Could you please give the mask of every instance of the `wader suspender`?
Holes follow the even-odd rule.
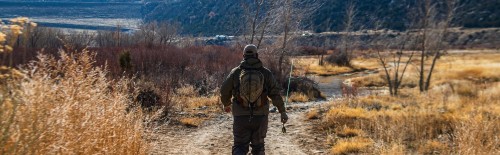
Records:
[[[250,116],[249,121],[250,123],[253,117],[253,109],[256,104],[259,100],[260,99],[262,103],[262,97],[261,99],[263,92],[264,94],[265,90],[261,90],[263,91],[259,94],[258,98],[259,97],[255,102],[249,103],[250,112]],[[260,70],[260,68],[258,69],[248,69],[251,70],[255,70],[259,72],[260,74],[260,78],[261,76],[262,80],[265,80],[265,78]],[[249,92],[251,89],[251,85],[249,82]],[[249,98],[247,99],[250,99],[250,94],[252,93],[247,93],[249,94]],[[251,81],[251,75],[249,80]]]
[[[250,102],[249,101],[250,114],[249,121],[250,123],[253,117],[253,106],[254,104]],[[248,91],[251,91],[251,83],[249,82],[249,86],[248,90],[249,89]],[[247,93],[249,94],[248,100],[250,101],[251,97],[251,93]],[[251,76],[249,77],[250,79],[248,80],[251,81]]]

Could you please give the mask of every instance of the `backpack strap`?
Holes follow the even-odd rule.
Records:
[[[239,93],[240,89],[240,82],[239,77],[234,76],[235,75],[240,75],[242,70],[242,69],[243,68],[239,67],[235,70],[233,77],[232,76],[233,80],[232,78],[233,86],[233,94],[232,92],[233,97],[235,97],[238,103],[239,104],[243,103],[243,99],[241,97]]]

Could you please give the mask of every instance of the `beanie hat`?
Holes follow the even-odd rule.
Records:
[[[243,53],[245,56],[253,56],[257,54],[258,52],[258,50],[256,46],[252,44],[248,44],[250,45],[245,46]]]

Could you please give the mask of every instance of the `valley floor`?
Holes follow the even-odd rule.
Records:
[[[151,139],[153,142],[153,148],[150,154],[231,154],[231,150],[233,138],[232,133],[232,116],[229,114],[222,114],[207,122],[197,128],[190,128],[175,126],[163,126],[158,128],[155,133],[151,134]],[[313,131],[313,122],[307,120],[305,116],[309,109],[323,106],[325,104],[330,103],[327,101],[318,102],[296,103],[288,106],[288,114],[290,119],[286,125],[287,133],[282,133],[281,128],[280,115],[277,113],[271,113],[269,116],[269,126],[266,141],[266,153],[271,155],[276,154],[298,155],[307,154],[324,154],[328,153],[327,146],[321,146],[323,143],[316,143],[319,139]]]

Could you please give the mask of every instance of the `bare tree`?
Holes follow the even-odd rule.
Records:
[[[51,28],[43,27],[36,27],[36,28],[32,30],[26,44],[31,48],[39,49],[42,48],[50,48],[55,49],[61,47],[62,45],[61,41],[58,39],[63,36],[64,36],[63,32],[60,30]]]
[[[178,33],[180,25],[176,23],[171,23],[164,21],[165,22],[161,22],[158,26],[158,38],[159,44],[165,45],[169,45],[178,37]]]
[[[280,80],[285,73],[285,64],[285,59],[290,53],[290,41],[296,38],[300,33],[303,24],[302,22],[304,18],[308,17],[319,7],[319,3],[314,0],[276,0],[274,9],[271,12],[272,18],[270,25],[271,29],[275,31],[273,32],[281,35],[280,39],[274,50],[273,50],[275,54],[279,55],[278,60],[278,74]]]
[[[278,79],[280,82],[283,80],[282,75],[284,75],[284,60],[287,53],[287,47],[289,39],[289,34],[291,26],[291,16],[293,5],[292,0],[278,0],[277,3],[282,4],[276,8],[274,13],[275,17],[272,24],[274,27],[274,29],[280,31],[282,34],[282,38],[280,47],[274,50],[276,52],[275,53],[279,55],[278,60]]]
[[[94,33],[87,31],[78,32],[74,31],[76,32],[70,32],[70,34],[64,35],[59,39],[62,39],[66,45],[67,46],[71,46],[72,49],[79,50],[83,49],[89,46],[90,46],[94,39],[95,35]]]
[[[269,23],[271,19],[271,10],[275,9],[276,0],[255,0],[251,3],[247,3],[247,0],[241,0],[241,4],[244,11],[245,16],[247,23],[243,25],[245,34],[243,34],[246,42],[251,44],[255,44],[260,47],[266,33],[270,31],[268,30],[269,26]]]
[[[353,49],[352,45],[353,27],[354,19],[356,18],[357,12],[356,4],[352,1],[349,1],[348,5],[346,8],[346,12],[344,24],[344,33],[345,33],[342,38],[343,38],[341,42],[342,46],[342,51],[343,55],[347,55],[346,56],[347,61],[345,62],[348,64],[342,64],[345,65],[350,65],[350,62],[352,58]]]
[[[340,52],[332,53],[328,59],[331,62],[341,66],[351,66],[351,61],[353,58],[353,54],[356,42],[354,36],[355,36],[353,32],[355,24],[355,19],[358,13],[355,2],[353,0],[349,0],[347,4],[345,12],[344,23],[343,22],[344,28],[342,34],[341,32],[342,37],[341,37],[339,45]]]
[[[420,47],[420,57],[419,80],[419,88],[420,92],[426,92],[429,88],[433,71],[434,71],[435,65],[439,57],[440,57],[444,54],[446,50],[444,41],[448,33],[448,29],[454,16],[455,11],[457,7],[456,0],[435,1],[431,0],[425,0],[420,2],[417,8],[416,15],[417,13],[417,18],[416,22],[418,23],[420,32],[420,37],[419,41]],[[431,55],[433,55],[431,64],[430,68],[426,72],[425,64],[425,60]],[[445,5],[438,8],[443,2]]]
[[[28,41],[29,42],[28,45],[32,48],[37,48],[41,40],[42,34],[42,29],[44,28],[36,27],[30,35],[31,35]]]
[[[97,31],[97,33],[95,37],[95,41],[98,46],[101,47],[111,47],[116,45],[116,43],[113,37],[114,32],[110,31]]]
[[[256,6],[255,14],[252,21],[251,34],[250,44],[254,42],[254,38],[256,34],[256,27],[257,21],[260,17],[259,14],[260,16],[261,9],[264,4],[265,0],[255,0],[255,2],[254,2]]]
[[[244,11],[247,24],[244,25],[247,30],[245,31],[244,35],[246,43],[256,44],[258,48],[263,49],[265,57],[271,61],[272,65],[276,66],[277,79],[281,82],[283,78],[282,75],[285,75],[287,57],[290,46],[289,42],[294,39],[300,30],[303,24],[302,19],[312,14],[319,6],[318,0],[253,0],[253,3],[245,3],[246,1],[242,0],[242,7]],[[271,42],[271,44],[264,45],[265,39],[269,42]]]
[[[398,91],[403,81],[407,68],[411,62],[412,59],[415,53],[414,51],[411,51],[407,57],[407,60],[404,60],[405,55],[404,51],[410,41],[410,35],[411,34],[407,33],[397,38],[390,42],[383,33],[385,32],[375,31],[376,35],[372,45],[377,54],[380,63],[384,70],[386,81],[388,83],[390,95],[393,96],[398,96]],[[397,49],[390,49],[393,45]],[[388,59],[392,58],[392,62]]]
[[[141,43],[149,47],[152,47],[155,43],[158,33],[157,34],[158,29],[158,25],[156,21],[152,22],[143,24],[139,27],[139,31],[135,34],[140,38],[141,38]]]
[[[123,33],[122,32],[121,27],[122,29],[121,25],[117,25],[116,29],[115,30],[112,35],[112,36],[115,41],[115,46],[118,47],[122,46]]]

